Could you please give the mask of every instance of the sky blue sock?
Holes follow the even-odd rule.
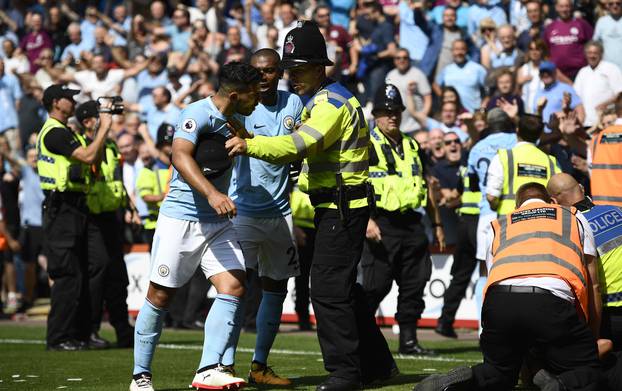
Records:
[[[263,364],[267,364],[267,358],[279,329],[283,305],[286,293],[280,293],[264,291],[259,308],[256,320],[257,335],[253,360]]]
[[[146,299],[140,310],[135,325],[134,358],[134,366],[133,373],[134,375],[146,372],[151,373],[151,365],[156,346],[160,337],[164,318],[167,311],[156,307]]]
[[[205,330],[203,350],[201,360],[199,365],[199,369],[221,363],[223,355],[234,332],[236,327],[240,327],[240,303],[241,299],[232,295],[218,294],[210,310],[205,323]]]
[[[230,366],[234,365],[237,346],[242,328],[246,302],[245,298],[240,298],[240,303],[237,315],[234,321],[235,326],[221,359],[221,364],[226,366]]]

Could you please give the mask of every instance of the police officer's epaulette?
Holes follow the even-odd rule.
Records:
[[[314,106],[320,103],[327,102],[334,106],[334,107],[338,109],[345,105],[347,101],[347,98],[333,91],[327,89],[323,89],[314,95],[305,106],[307,111],[311,111]]]

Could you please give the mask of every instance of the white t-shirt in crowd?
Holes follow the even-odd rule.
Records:
[[[74,78],[81,87],[83,93],[90,93],[91,99],[95,100],[102,96],[110,96],[119,95],[121,88],[121,84],[124,79],[125,71],[121,69],[114,69],[109,70],[105,78],[101,80],[97,77],[94,71],[88,70],[79,71],[74,74]]]
[[[575,79],[574,88],[577,94],[581,98],[585,111],[585,119],[583,125],[589,127],[598,123],[598,114],[595,107],[606,101],[616,97],[622,90],[622,72],[617,65],[606,61],[602,61],[594,68],[588,65],[582,68],[578,73]]]

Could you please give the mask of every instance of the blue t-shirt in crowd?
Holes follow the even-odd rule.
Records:
[[[178,52],[186,52],[189,46],[188,42],[191,36],[191,30],[190,28],[184,31],[180,30],[175,24],[164,27],[165,34],[171,37],[171,42],[172,50]]]
[[[356,2],[355,0],[330,0],[329,3],[331,7],[331,16],[330,14],[332,24],[340,25],[347,30],[349,28],[350,18],[350,13],[351,9],[355,6]]]
[[[571,109],[574,109],[578,105],[583,103],[572,86],[558,81],[556,81],[549,86],[545,86],[538,91],[535,98],[533,107],[532,108],[533,112],[537,112],[537,103],[541,97],[545,97],[547,99],[547,103],[543,111],[542,119],[546,124],[544,132],[549,134],[552,130],[547,126],[551,115],[562,110],[562,102],[564,93],[567,92],[571,94]]]
[[[468,19],[469,7],[463,6],[457,7],[456,25],[466,31]],[[443,14],[446,7],[445,5],[439,5],[430,10],[429,16],[437,25],[442,26],[443,22]]]
[[[9,129],[17,128],[18,124],[18,119],[16,107],[16,101],[22,98],[22,92],[19,81],[16,76],[6,73],[0,78],[0,134]]]
[[[209,204],[208,199],[194,189],[190,187],[177,171],[173,170],[169,193],[161,205],[160,212],[169,217],[184,220],[214,223],[223,221]],[[219,134],[227,138],[232,136],[227,126],[227,120],[214,104],[211,97],[209,97],[190,104],[183,110],[175,130],[174,139],[184,139],[196,145],[199,137],[204,134]],[[223,194],[227,194],[231,175],[231,167],[219,176],[210,180],[214,187]]]
[[[236,160],[229,193],[236,205],[240,215],[258,218],[265,218],[278,217],[290,214],[288,179],[289,165],[277,165],[246,156],[238,156]],[[283,91],[278,91],[277,104],[273,106],[258,105],[250,116],[239,118],[244,120],[245,129],[257,135],[268,136],[278,136],[290,134],[297,123],[301,122],[301,114],[304,107],[300,98],[296,95]]]
[[[82,39],[78,44],[72,43],[65,47],[63,51],[61,56],[61,60],[65,60],[71,55],[74,60],[79,60],[83,51],[87,52],[92,50],[94,46],[89,43],[89,41]]]
[[[163,110],[159,110],[155,105],[151,104],[143,112],[143,120],[146,121],[148,130],[150,135],[155,142],[157,142],[157,132],[160,125],[165,122],[170,124],[175,125],[179,119],[181,111],[177,106],[170,104]]]
[[[491,161],[500,149],[510,149],[514,147],[517,141],[516,133],[508,133],[502,132],[492,134],[481,140],[474,145],[469,154],[468,161],[468,166],[467,173],[470,175],[477,174],[479,187],[482,195],[479,205],[481,216],[497,212],[491,209],[486,197],[486,188],[487,172]]]
[[[472,61],[467,61],[461,66],[454,62],[446,66],[436,77],[436,83],[441,86],[453,86],[457,91],[463,105],[467,110],[472,112],[481,106],[481,90],[484,86],[485,80],[487,73],[486,69],[481,65]]]
[[[416,61],[420,61],[424,54],[429,43],[429,39],[428,37],[415,22],[414,12],[406,2],[400,0],[399,7],[400,18],[399,29],[399,43],[400,47],[405,48],[409,51],[410,58]]]
[[[95,32],[97,25],[98,27],[99,22],[93,23],[85,19],[80,23],[80,27],[82,39],[86,46],[91,48],[95,46],[96,42],[95,41]]]
[[[484,6],[478,4],[474,4],[469,7],[467,27],[467,31],[470,37],[479,30],[479,26],[482,19],[489,17],[494,21],[497,27],[507,23],[507,17],[504,10],[500,7],[491,4]]]
[[[21,225],[25,226],[26,225],[39,227],[42,226],[42,204],[45,198],[40,186],[39,174],[29,166],[24,164],[21,168],[21,174],[20,183],[22,188],[22,192],[20,212]]]
[[[168,82],[168,71],[165,69],[157,75],[152,75],[146,70],[141,71],[137,76],[136,80],[138,91],[138,103],[144,108],[153,105],[152,91],[157,87],[166,86]]]

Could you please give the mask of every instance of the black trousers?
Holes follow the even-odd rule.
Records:
[[[415,326],[425,308],[423,297],[424,288],[431,275],[431,261],[428,250],[429,243],[422,224],[420,223],[421,215],[414,212],[405,214],[384,212],[380,210],[375,220],[381,232],[382,240],[378,243],[366,240],[362,257],[363,285],[369,304],[375,314],[379,304],[390,291],[394,279],[399,288],[395,318],[398,324]]]
[[[441,315],[438,322],[452,325],[455,319],[455,315],[464,296],[474,270],[479,265],[476,256],[477,247],[476,243],[477,229],[479,215],[460,215],[458,221],[456,246],[453,258],[453,262],[451,270],[452,280],[444,295],[444,303]]]
[[[341,221],[337,210],[317,208],[314,221],[317,229],[313,260],[311,268],[311,298],[317,322],[317,331],[325,368],[333,376],[358,381],[381,374],[388,374],[394,362],[387,344],[376,323],[372,312],[367,304],[361,285],[356,284],[357,268],[362,251],[369,214],[368,208],[351,209],[347,221]]]
[[[295,278],[295,309],[300,323],[309,323],[309,309],[310,299],[309,280],[315,242],[316,231],[315,228],[301,228],[306,235],[306,241],[304,246],[299,246],[298,251],[300,267],[300,275]]]
[[[622,307],[603,307],[601,327],[601,338],[611,339],[613,343],[613,351],[622,351]]]
[[[47,345],[53,345],[74,339],[86,341],[91,333],[90,306],[88,283],[89,273],[86,253],[87,223],[88,217],[85,202],[77,208],[75,201],[71,203],[48,197],[44,203],[43,216],[43,226],[45,238],[44,252],[48,259],[48,273],[53,282],[51,290],[51,307],[47,322]]]
[[[546,369],[559,376],[568,391],[578,390],[589,391],[603,390],[600,386],[602,373],[598,358],[596,342],[591,331],[583,320],[579,318],[575,306],[567,301],[547,293],[509,293],[489,291],[486,296],[482,311],[482,322],[483,330],[480,341],[484,362],[473,367],[476,390],[497,391],[510,390],[516,385],[520,368],[526,353],[531,348],[535,348],[542,353]]]
[[[110,324],[114,327],[117,337],[117,342],[128,343],[132,337],[133,333],[128,321],[127,288],[129,281],[123,253],[123,231],[119,228],[122,226],[120,218],[116,212],[105,212],[98,214],[91,214],[89,218],[87,242],[87,249],[89,268],[89,287],[91,302],[91,323],[93,332],[99,331],[101,324],[104,305],[108,311]]]

